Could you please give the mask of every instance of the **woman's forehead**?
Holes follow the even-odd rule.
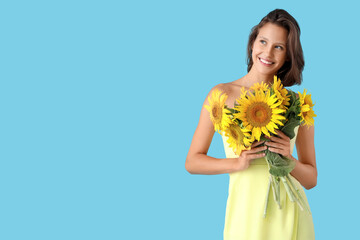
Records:
[[[259,29],[258,38],[262,38],[269,41],[276,43],[282,44],[286,44],[286,43],[288,32],[285,28],[271,23],[267,23]]]

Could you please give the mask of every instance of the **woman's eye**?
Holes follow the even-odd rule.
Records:
[[[260,40],[260,43],[265,44],[266,42],[264,40]]]
[[[284,48],[281,46],[276,46],[277,48],[282,49]]]

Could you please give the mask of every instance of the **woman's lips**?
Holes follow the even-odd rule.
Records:
[[[266,66],[270,66],[275,62],[268,61],[259,57],[260,58],[258,58],[261,63]]]

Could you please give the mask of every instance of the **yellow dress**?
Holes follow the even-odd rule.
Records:
[[[250,167],[246,170],[229,173],[229,185],[223,236],[225,240],[311,240],[315,239],[314,229],[312,215],[305,210],[302,211],[299,207],[296,202],[291,202],[282,183],[280,183],[280,197],[281,209],[278,208],[273,196],[272,189],[270,189],[266,218],[263,217],[266,197],[268,189],[269,179],[269,171],[265,158],[259,158],[252,161]],[[226,156],[228,158],[234,158],[238,157],[229,146],[226,136],[222,135]],[[303,187],[291,174],[290,177],[296,185],[302,195],[304,200],[310,209]],[[296,136],[291,140],[291,153],[293,150],[297,134],[298,126],[295,129]]]

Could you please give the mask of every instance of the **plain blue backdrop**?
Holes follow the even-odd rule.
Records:
[[[359,133],[358,121],[359,83],[359,55],[358,6],[352,1],[339,1],[332,4],[327,1],[292,2],[286,1],[66,1],[0,1],[1,39],[0,104],[1,108],[0,159],[0,239],[47,239],[197,239],[222,240],[229,175],[191,175],[185,169],[185,159],[199,119],[202,104],[210,89],[218,83],[234,81],[246,74],[246,47],[250,29],[274,8],[283,8],[296,18],[301,28],[301,38],[305,60],[303,85],[290,88],[301,92],[306,88],[315,102],[315,138],[318,175],[318,185],[306,193],[312,210],[317,240],[354,239],[358,231],[357,222],[360,213],[358,200],[359,158],[355,141]],[[219,158],[225,158],[221,136],[215,133],[208,155]]]

